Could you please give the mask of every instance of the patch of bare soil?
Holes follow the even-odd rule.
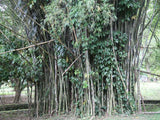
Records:
[[[80,120],[80,118],[76,117],[72,114],[66,115],[60,115],[54,114],[53,116],[47,115],[45,115],[41,117],[37,118],[33,118],[33,120]],[[82,119],[85,120],[90,120],[88,119]]]
[[[28,110],[16,110],[14,111],[1,111],[0,114],[0,120],[29,120],[28,114]]]
[[[14,98],[14,96],[12,95],[2,95],[4,96],[0,96],[1,97],[0,100],[0,105],[9,104],[13,104]],[[20,99],[19,104],[23,104],[28,102],[27,96],[21,96]],[[0,118],[0,120],[1,120],[1,119]]]
[[[28,110],[21,109],[23,110],[18,110],[4,111],[0,111],[0,120],[29,120],[28,114]],[[12,95],[2,95],[0,100],[0,106],[11,104],[15,104],[13,103],[14,99],[14,96]],[[18,104],[24,104],[28,102],[27,96],[21,96],[20,100]]]

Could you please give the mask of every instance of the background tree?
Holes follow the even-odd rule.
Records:
[[[15,103],[19,102],[20,95],[22,90],[26,87],[28,82],[34,82],[34,80],[37,80],[37,75],[41,74],[39,70],[35,67],[40,67],[40,62],[41,58],[39,57],[37,62],[34,62],[32,65],[32,56],[31,54],[33,53],[34,49],[30,49],[29,51],[24,51],[12,52],[14,53],[9,52],[0,56],[1,60],[0,62],[1,64],[0,68],[1,74],[1,83],[7,83],[11,84],[12,87],[14,87],[15,93],[15,97],[14,101]],[[2,4],[2,6],[6,6],[2,12],[1,13],[2,18],[0,21],[1,26],[0,27],[0,41],[1,53],[5,52],[6,51],[12,51],[17,48],[23,47],[24,46],[29,44],[27,43],[29,42],[25,41],[25,36],[21,35],[22,33],[23,35],[23,24],[20,23],[22,22],[21,20],[18,16],[13,9],[14,5],[9,3],[9,1],[2,1],[6,4]]]

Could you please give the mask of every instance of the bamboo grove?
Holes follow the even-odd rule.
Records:
[[[22,28],[25,32],[23,34],[28,45],[35,45],[42,42],[48,42],[40,46],[35,46],[32,48],[32,52],[27,52],[27,55],[31,57],[32,73],[36,72],[34,77],[31,77],[28,81],[35,85],[34,105],[35,115],[39,116],[39,115],[47,113],[51,114],[56,113],[58,114],[71,112],[77,115],[101,115],[106,114],[110,115],[114,113],[132,113],[139,109],[140,111],[140,100],[139,96],[135,96],[135,85],[139,83],[138,76],[139,78],[139,64],[140,60],[139,56],[143,33],[146,27],[145,19],[150,0],[69,0],[56,0],[52,1],[48,0],[19,0],[8,1],[11,5],[12,9],[16,11],[17,16],[14,18],[23,23]]]

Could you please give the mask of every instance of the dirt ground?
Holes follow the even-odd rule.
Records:
[[[28,114],[28,110],[14,110],[10,111],[0,111],[0,120],[29,120]],[[3,95],[1,96],[0,97],[1,97],[0,102],[0,106],[2,106],[8,104],[13,104],[14,98],[14,96],[12,95]],[[20,100],[18,104],[22,104],[27,103],[28,99],[27,101],[27,96],[21,96]]]
[[[28,114],[28,110],[15,110],[13,111],[1,111],[0,114],[0,120],[29,120]]]
[[[21,111],[6,112],[2,113],[0,111],[0,120],[160,120],[160,114],[154,114],[146,115],[142,114],[128,115],[122,115],[106,116],[98,116],[94,117],[92,116],[91,118],[91,116],[79,118],[80,117],[75,117],[73,114],[69,115],[54,115],[51,117],[47,115],[42,117],[37,118],[33,118],[29,119],[28,115],[28,111],[23,110]]]
[[[0,105],[7,104],[13,104],[14,98],[14,96],[12,95],[4,95],[0,96],[1,97],[0,101]],[[28,99],[27,101],[27,96],[21,96],[19,103],[20,104],[27,103]],[[1,119],[0,118],[0,120],[1,120]]]
[[[108,116],[102,116],[98,117],[98,116],[94,118],[90,117],[86,117],[80,118],[75,117],[73,114],[67,115],[55,115],[51,116],[47,115],[42,117],[36,118],[32,118],[30,119],[28,114],[28,110],[26,109],[21,109],[23,110],[18,110],[4,111],[0,111],[0,120],[160,120],[160,114],[144,115],[135,115],[125,116],[127,115],[121,116],[122,115],[110,117]],[[1,96],[1,98],[0,105],[11,104],[13,104],[14,96],[8,95],[4,95],[6,96]],[[21,104],[26,103],[27,103],[27,96],[22,96],[19,103]]]

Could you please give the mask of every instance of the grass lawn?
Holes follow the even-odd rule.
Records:
[[[107,118],[102,119],[103,120],[160,120],[160,114],[151,114],[153,115],[140,114],[141,115],[137,115],[123,116],[119,116],[111,117],[107,119]],[[100,120],[101,120],[101,119],[100,119]]]
[[[0,95],[15,95],[15,92],[13,87],[9,87],[9,86],[4,84],[4,86],[3,84],[0,88]],[[23,95],[27,95],[27,88],[25,88],[22,92],[21,94]]]
[[[141,93],[143,97],[144,100],[160,100],[160,81],[156,82],[142,82],[140,83]]]
[[[131,116],[123,115],[119,115],[110,117],[108,116],[103,116],[92,118],[94,117],[89,117],[77,118],[71,115],[63,115],[59,116],[55,115],[55,116],[49,118],[45,117],[36,119],[34,120],[160,120],[160,114],[156,114],[148,115],[144,114],[146,115],[142,114],[139,114],[135,115],[129,115]]]
[[[32,118],[32,120],[160,120],[160,114],[149,114],[151,115],[145,114],[136,114],[134,115],[122,115],[110,116],[112,117],[108,116],[104,116],[94,117],[96,118],[92,117],[88,117],[78,118],[72,115],[53,115],[53,117],[45,116],[37,118]],[[6,111],[8,112],[1,111],[0,114],[0,120],[28,120],[27,110],[21,110],[17,111]]]
[[[5,96],[10,95],[15,95],[15,93],[14,88],[4,84],[4,86],[3,84],[0,88],[0,96],[3,95],[1,96],[5,95],[3,96],[7,95]],[[25,88],[21,93],[21,95],[26,96],[27,96],[27,88]],[[34,86],[33,88],[33,96],[34,94]]]

